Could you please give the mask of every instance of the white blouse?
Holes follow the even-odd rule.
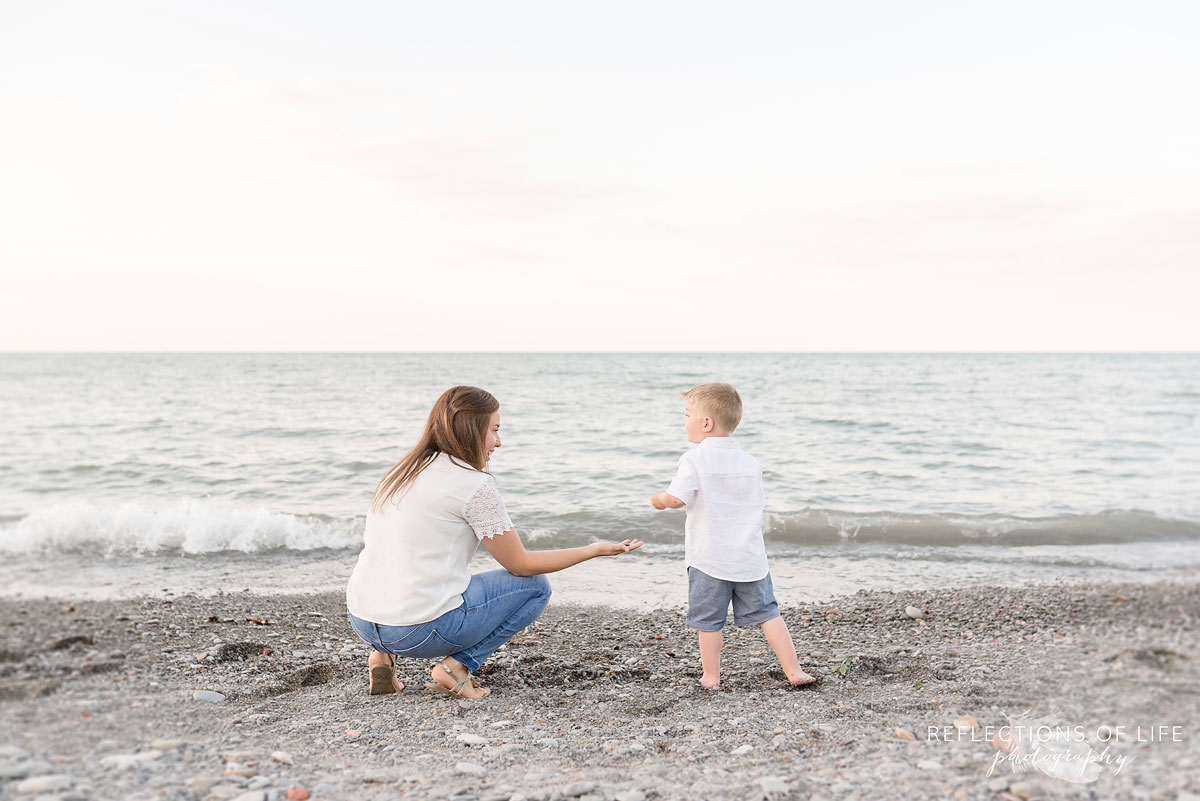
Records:
[[[358,618],[381,625],[402,626],[428,622],[459,606],[470,579],[468,565],[483,537],[492,537],[513,527],[492,476],[465,465],[444,453],[437,456],[407,488],[401,490],[379,509],[368,512],[364,534],[364,546],[347,586],[347,609]]]

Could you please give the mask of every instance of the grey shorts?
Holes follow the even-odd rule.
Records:
[[[757,581],[737,582],[714,578],[701,571],[689,566],[687,570],[689,580],[687,626],[692,629],[708,632],[722,630],[732,600],[734,624],[739,626],[760,624],[781,615],[775,598],[770,574]]]

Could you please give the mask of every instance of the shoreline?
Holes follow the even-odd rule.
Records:
[[[56,791],[60,798],[273,799],[300,785],[314,798],[606,799],[921,797],[980,798],[1175,798],[1178,792],[1200,793],[1196,722],[1200,720],[1200,582],[1093,582],[893,592],[877,590],[781,607],[806,670],[825,679],[819,687],[791,690],[759,631],[727,626],[719,692],[700,691],[697,638],[683,626],[683,608],[640,611],[557,603],[478,672],[494,694],[483,702],[456,702],[423,690],[428,660],[401,660],[397,671],[406,691],[390,696],[366,696],[366,648],[348,628],[341,593],[266,596],[243,593],[102,601],[0,600],[6,623],[0,648],[0,796]],[[1108,754],[1128,757],[1115,776],[1109,763],[1094,782],[1077,784],[1038,773],[1013,774],[1006,762],[987,775],[999,752],[984,735],[1007,723],[1053,720],[1093,736],[1104,727],[1122,727]],[[207,689],[226,696],[219,704],[197,701],[194,694]],[[954,730],[963,715],[973,718],[979,729]],[[1166,739],[1139,741],[1163,725]],[[905,614],[910,604],[923,610],[919,620]]]
[[[1102,555],[1087,546],[1071,546],[1056,554],[1053,548],[987,550],[983,555],[962,552],[873,552],[858,547],[800,555],[768,553],[776,594],[781,603],[831,602],[865,588],[883,591],[983,586],[1025,587],[1053,583],[1150,583],[1170,581],[1183,584],[1200,582],[1200,542],[1154,557],[1166,567],[1115,566],[1121,552],[1105,550]],[[208,555],[156,554],[141,556],[45,555],[10,554],[0,567],[0,601],[41,600],[84,601],[125,601],[195,596],[212,597],[247,594],[281,597],[343,592],[359,551],[316,550],[257,553],[226,552]],[[682,554],[638,553],[588,561],[550,576],[556,604],[594,605],[645,612],[686,605],[686,567]],[[498,568],[498,564],[483,549],[468,566],[472,573]]]

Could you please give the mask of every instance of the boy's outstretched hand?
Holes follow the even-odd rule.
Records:
[[[597,551],[597,556],[610,556],[628,552],[638,548],[644,543],[640,540],[636,539],[626,539],[619,543],[609,542],[602,542],[594,543],[593,546]]]

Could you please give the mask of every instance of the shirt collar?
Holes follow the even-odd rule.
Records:
[[[740,447],[736,439],[730,435],[725,437],[706,437],[698,446],[702,448],[736,448]]]

